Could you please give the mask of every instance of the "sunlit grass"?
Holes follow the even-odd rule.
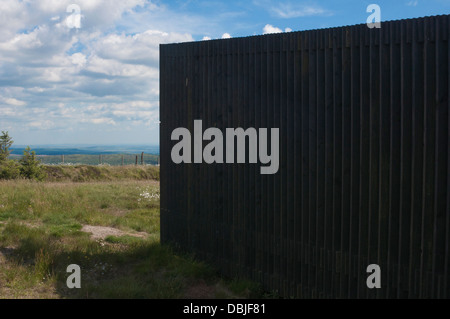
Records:
[[[0,298],[185,298],[187,290],[192,289],[200,280],[215,288],[216,293],[205,297],[216,297],[225,298],[254,296],[259,291],[254,284],[242,281],[228,281],[219,277],[214,268],[196,260],[191,256],[175,253],[169,246],[161,246],[159,242],[159,195],[159,182],[150,180],[126,180],[110,182],[78,182],[42,183],[20,180],[18,181],[0,181]],[[70,263],[80,265],[82,272],[82,289],[70,289],[66,287],[67,267]],[[82,231],[83,225],[110,227],[119,231],[124,235],[109,235],[102,239],[94,239],[87,233]]]

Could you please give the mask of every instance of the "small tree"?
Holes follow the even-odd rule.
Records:
[[[9,148],[11,147],[13,143],[12,139],[9,135],[8,132],[2,131],[2,135],[0,137],[0,162],[6,160],[10,154]]]
[[[0,180],[3,179],[10,180],[12,179],[16,179],[20,177],[20,168],[19,170],[20,165],[15,161],[11,160],[0,161]]]
[[[35,151],[31,151],[30,147],[29,146],[24,150],[24,154],[20,162],[21,165],[20,170],[21,176],[22,176],[29,179],[33,179],[37,180],[42,181],[45,177],[40,165],[40,161],[36,159]]]

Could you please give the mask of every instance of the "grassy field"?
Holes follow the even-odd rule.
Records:
[[[50,181],[41,183],[22,180],[14,181],[0,181],[0,298],[228,298],[263,297],[262,293],[257,284],[240,280],[226,280],[217,275],[214,268],[197,261],[193,257],[176,253],[170,247],[159,245],[159,171],[154,178],[145,179],[130,168],[130,172],[117,175],[117,171],[104,173],[101,179],[87,167],[87,173],[74,168],[70,176],[55,178],[58,182]],[[81,289],[68,289],[65,282],[70,274],[65,271],[70,263],[81,266]],[[74,176],[83,176],[83,182],[72,182]]]
[[[69,181],[76,182],[111,181],[138,180],[159,180],[159,167],[150,165],[138,166],[133,165],[127,166],[105,166],[101,165],[97,166],[81,165],[68,166],[64,165],[57,166],[51,165],[44,165],[42,166],[46,176],[45,181],[50,182],[65,182]]]

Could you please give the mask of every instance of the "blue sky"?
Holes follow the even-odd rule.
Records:
[[[0,129],[9,131],[16,144],[25,145],[52,144],[159,144],[159,44],[264,34],[276,32],[295,31],[365,23],[368,16],[366,9],[369,4],[374,3],[380,5],[382,21],[419,17],[450,13],[450,0],[406,0],[374,1],[340,0],[275,1],[269,0],[215,1],[79,0],[0,0],[0,101]],[[65,12],[71,3],[80,9],[80,25],[75,14]]]

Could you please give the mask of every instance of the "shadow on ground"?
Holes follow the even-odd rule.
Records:
[[[127,237],[119,238],[110,242],[99,240],[93,241],[87,233],[76,232],[69,237],[60,238],[49,236],[42,238],[35,234],[20,239],[16,245],[0,248],[0,263],[10,268],[14,275],[6,272],[0,278],[0,284],[5,285],[10,291],[8,298],[67,298],[71,299],[86,298],[133,298],[167,299],[182,298],[190,299],[197,298],[257,298],[261,296],[260,288],[252,283],[232,281],[227,284],[218,275],[213,268],[201,262],[196,261],[193,257],[175,252],[170,246],[161,246],[158,240]],[[67,278],[71,275],[66,268],[73,263],[81,267],[81,289],[71,289],[67,288]],[[41,294],[42,289],[48,289],[45,295]],[[13,268],[23,270],[13,272]]]

